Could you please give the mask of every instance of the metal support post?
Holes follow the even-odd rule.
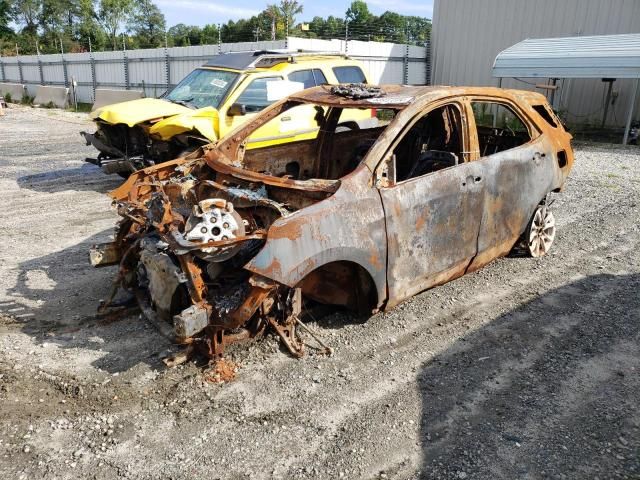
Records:
[[[6,82],[6,78],[5,74],[4,63],[0,57],[0,75],[2,82]]]
[[[171,60],[169,56],[168,50],[169,49],[165,47],[165,80],[167,91],[169,90],[171,83]]]
[[[431,43],[429,38],[425,43],[425,85],[431,85]]]
[[[347,21],[345,21],[345,55],[349,54],[348,53],[348,42],[349,32],[348,28],[349,22]]]
[[[552,87],[551,92],[550,105],[551,103],[552,108],[555,108],[556,89],[557,85],[557,78],[553,78],[551,82]]]
[[[24,79],[23,74],[22,65],[20,61],[19,52],[17,42],[16,45],[16,57],[19,73],[20,84],[24,84]]]
[[[288,18],[287,16],[285,23],[285,50],[288,49],[288,41],[289,29]]]
[[[615,79],[610,78],[606,78],[601,81],[608,83],[606,98],[604,108],[603,117],[601,123],[601,128],[604,128],[605,126],[611,101],[612,89]]]
[[[129,68],[129,61],[125,51],[123,51],[123,66],[124,70],[125,88],[126,90],[130,90]]]
[[[45,85],[44,79],[43,66],[40,57],[39,53],[37,57],[37,58],[39,74],[40,79],[40,83],[41,85]]]
[[[61,54],[62,58],[62,65],[63,69],[64,83],[65,87],[68,87],[69,82],[68,81],[68,76],[67,63],[63,56]]]
[[[405,53],[403,61],[403,83],[408,86],[409,80],[409,44],[405,44]]]
[[[631,97],[630,102],[626,124],[623,139],[623,145],[627,145],[629,133],[633,117],[636,99],[638,88],[640,82],[640,78],[635,79]]]
[[[95,64],[95,60],[92,53],[90,53],[90,63],[91,77],[93,94],[93,98],[95,101],[96,90],[97,86],[96,73]]]

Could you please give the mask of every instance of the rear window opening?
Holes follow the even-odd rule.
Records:
[[[333,71],[339,83],[366,83],[366,78],[363,72],[359,67],[355,66],[340,66],[338,67],[333,67]]]
[[[558,128],[558,125],[549,111],[544,105],[540,104],[538,105],[532,105],[533,109],[551,126],[554,128]]]
[[[472,107],[476,125],[481,157],[488,156],[526,144],[532,139],[526,123],[509,107],[500,103],[488,102],[472,102]]]

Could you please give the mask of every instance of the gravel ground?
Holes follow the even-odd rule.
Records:
[[[139,317],[107,322],[94,316],[98,301],[107,295],[114,268],[91,269],[86,256],[90,243],[107,240],[116,218],[104,193],[120,182],[81,160],[94,152],[82,143],[77,131],[90,127],[85,115],[15,107],[0,119],[0,189],[4,206],[0,220],[0,478],[265,479],[313,478],[574,479],[640,478],[640,173],[640,149],[578,144],[575,167],[566,188],[553,205],[559,232],[551,254],[541,259],[503,258],[475,273],[419,295],[395,309],[360,324],[337,312],[313,324],[335,351],[332,358],[311,354],[298,361],[285,354],[273,337],[233,348],[229,357],[241,366],[235,381],[222,385],[205,382],[203,370],[192,363],[166,370],[160,359],[174,348]]]

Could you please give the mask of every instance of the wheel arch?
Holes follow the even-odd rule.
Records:
[[[377,307],[379,298],[375,282],[369,271],[364,267],[356,262],[347,260],[338,260],[329,262],[311,271],[300,280],[297,285],[305,296],[321,303],[343,306],[361,315],[370,314]]]

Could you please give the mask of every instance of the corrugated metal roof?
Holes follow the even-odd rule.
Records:
[[[620,35],[607,35],[532,39],[526,39],[502,51],[496,56],[492,73],[493,77],[552,78],[640,78],[640,34],[622,34]]]

